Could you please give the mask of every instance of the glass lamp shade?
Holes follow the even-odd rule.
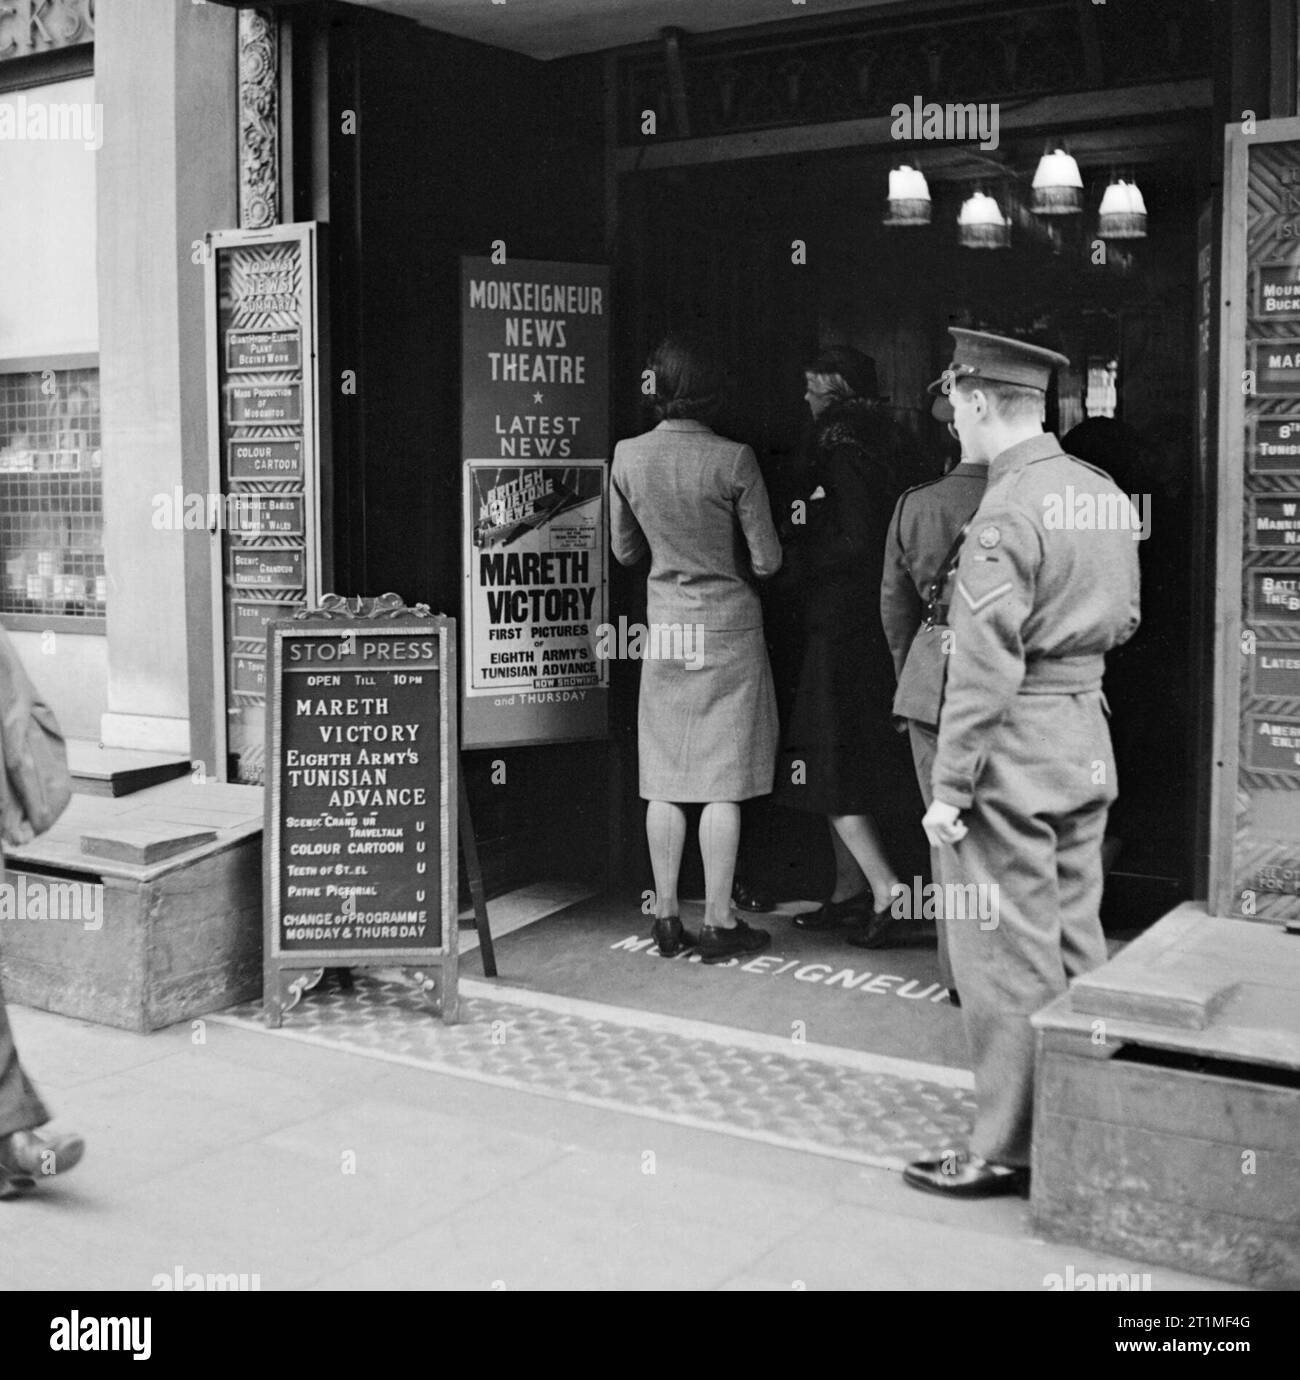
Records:
[[[1147,237],[1147,210],[1141,192],[1137,186],[1121,179],[1110,184],[1103,196],[1099,209],[1098,233],[1104,239],[1138,239]]]
[[[1033,180],[1031,210],[1039,215],[1063,215],[1080,213],[1083,205],[1083,183],[1077,162],[1070,154],[1058,149],[1041,157]]]
[[[958,219],[959,239],[962,246],[977,249],[994,249],[1008,246],[1010,239],[1010,227],[1004,217],[996,199],[977,190],[963,203]]]
[[[888,215],[882,224],[897,226],[927,225],[931,222],[932,204],[927,182],[924,176],[919,170],[904,165],[891,171],[889,176]]]

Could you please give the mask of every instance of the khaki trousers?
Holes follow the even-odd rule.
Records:
[[[937,749],[937,731],[914,720],[907,720],[908,732],[918,782],[924,805],[928,809],[933,799],[931,772]],[[946,988],[953,990],[954,981],[949,955],[946,920],[941,912],[936,918],[938,941],[938,962],[941,980]],[[942,873],[942,849],[930,846],[931,880],[936,886],[942,886],[944,881]]]
[[[1115,764],[1100,690],[1076,694],[1020,694],[991,736],[988,755],[976,782],[974,805],[961,816],[969,831],[958,844],[943,849],[945,878],[990,889],[990,919],[948,917],[950,959],[961,998],[974,1069],[977,1114],[970,1149],[991,1162],[1020,1166],[1029,1165],[1035,1048],[1029,1017],[1067,989],[1068,981],[1105,963],[1106,949],[1099,918],[1102,883],[1101,848],[1109,806],[1116,797]]]

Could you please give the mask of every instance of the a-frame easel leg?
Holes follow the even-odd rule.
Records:
[[[473,904],[484,975],[494,978],[498,976],[475,834],[472,823],[464,770],[458,773],[459,801],[459,833]]]

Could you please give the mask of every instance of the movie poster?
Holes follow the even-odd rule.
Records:
[[[486,258],[466,258],[462,267],[464,569],[462,742],[466,749],[600,738],[607,734],[608,663],[595,657],[596,628],[606,620],[608,573],[607,475],[609,455],[608,270],[600,266],[530,261],[497,264]]]
[[[565,465],[504,465],[472,460],[466,464],[465,655],[463,678],[468,721],[474,718],[472,706],[496,711],[479,719],[491,744],[598,736],[604,731],[608,662],[595,656],[596,628],[606,621],[607,582],[606,465],[598,460]],[[467,722],[464,746],[475,746]]]

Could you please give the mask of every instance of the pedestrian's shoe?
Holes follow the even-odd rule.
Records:
[[[686,949],[698,946],[699,936],[688,931],[684,927],[679,916],[656,918],[652,931],[654,942],[661,956],[671,958]]]
[[[912,1162],[904,1169],[904,1181],[913,1188],[953,1198],[981,1198],[1026,1193],[1029,1182],[1028,1167],[1006,1165],[989,1162],[968,1151],[946,1153],[942,1158]]]
[[[732,901],[737,909],[753,913],[769,913],[775,909],[775,900],[759,888],[751,887],[737,877],[733,882]]]
[[[860,922],[871,913],[874,897],[869,887],[861,893],[839,902],[827,901],[817,910],[793,916],[793,926],[806,931],[824,931],[837,928],[846,923]]]
[[[38,1180],[68,1172],[80,1162],[85,1150],[84,1139],[74,1134],[66,1134],[47,1139],[30,1130],[16,1131],[0,1139],[0,1198],[11,1197],[17,1192],[32,1188]]]
[[[744,921],[737,918],[734,927],[702,926],[697,948],[704,964],[718,963],[734,956],[742,956],[760,953],[769,947],[771,940],[770,932],[749,927]]]
[[[948,988],[948,996],[950,1005],[957,1008],[961,1008],[962,1004],[958,990],[955,988]]]
[[[889,908],[879,911],[871,911],[846,939],[849,944],[862,949],[884,949],[900,945],[906,937],[908,920],[894,916]]]

